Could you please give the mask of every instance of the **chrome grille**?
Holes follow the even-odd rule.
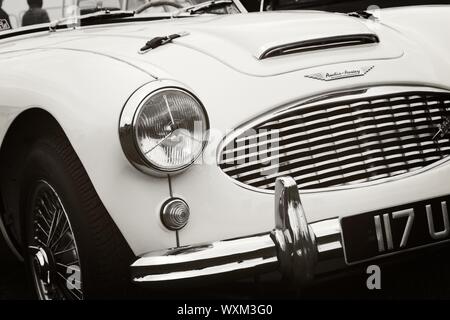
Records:
[[[361,183],[403,174],[425,167],[449,155],[450,151],[450,141],[447,135],[439,133],[439,128],[450,120],[450,93],[442,90],[411,87],[401,90],[396,87],[379,87],[335,96],[316,101],[290,106],[245,129],[243,133],[228,140],[220,154],[219,166],[228,175],[241,183],[260,189],[274,190],[276,177],[289,175],[295,179],[300,188],[309,189],[330,187]]]

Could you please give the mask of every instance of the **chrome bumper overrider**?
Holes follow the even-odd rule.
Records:
[[[314,275],[338,269],[345,266],[341,235],[340,223],[338,218],[308,224],[300,202],[298,188],[294,180],[289,177],[277,178],[275,192],[275,229],[267,233],[240,238],[170,249],[146,254],[133,263],[131,267],[132,278],[135,283],[163,283],[188,280],[227,279],[231,277],[238,278],[280,270],[283,276],[297,285],[303,285],[313,279]]]

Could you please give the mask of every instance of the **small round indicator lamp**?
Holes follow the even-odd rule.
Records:
[[[190,214],[189,207],[185,201],[179,198],[171,198],[166,201],[162,206],[161,211],[161,219],[164,226],[168,229],[174,231],[182,229],[188,222]]]

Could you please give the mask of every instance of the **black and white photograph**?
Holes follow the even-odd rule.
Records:
[[[177,301],[165,310],[173,317],[268,317],[283,308],[276,301],[372,300],[450,300],[450,0],[4,0],[0,2],[0,301],[79,300],[144,300],[156,307],[164,301]]]

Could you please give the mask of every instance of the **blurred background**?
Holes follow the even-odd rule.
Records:
[[[89,6],[97,6],[97,1],[93,0],[43,0],[43,7],[47,12],[51,20],[59,19],[65,16],[65,8],[66,8],[72,5]],[[2,8],[9,14],[10,20],[13,28],[17,28],[21,26],[23,16],[28,9],[27,0],[3,0],[3,4]],[[104,7],[116,7],[121,8],[124,0],[104,0],[100,2],[102,2]],[[132,0],[130,2],[137,1],[139,0]]]
[[[240,0],[249,12],[258,11],[262,8],[265,10],[275,10],[308,9],[344,12],[357,11],[365,10],[374,5],[381,8],[387,7],[398,6],[424,4],[449,4],[450,0]],[[42,8],[47,12],[51,21],[65,17],[72,11],[67,9],[73,6],[78,6],[82,11],[99,7],[115,9],[133,10],[149,0],[42,0],[43,4]],[[3,0],[3,4],[2,9],[8,13],[13,28],[21,27],[23,15],[29,8],[27,0]],[[196,4],[207,0],[172,0],[178,2],[184,6]],[[156,7],[149,10],[151,11],[172,11],[177,9],[167,6],[167,8]]]

